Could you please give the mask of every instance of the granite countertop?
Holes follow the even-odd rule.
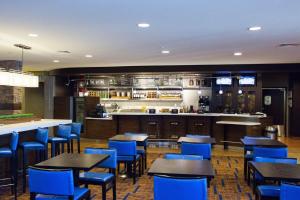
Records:
[[[125,115],[154,115],[179,116],[198,116],[217,117],[222,116],[235,117],[258,118],[262,118],[265,116],[259,115],[241,114],[233,114],[215,113],[204,113],[200,114],[196,113],[180,113],[176,114],[168,113],[158,113],[152,114],[144,112],[113,112],[108,114],[112,116]]]

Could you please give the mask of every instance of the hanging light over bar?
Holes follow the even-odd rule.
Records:
[[[25,87],[39,87],[39,77],[32,74],[27,73],[23,73],[19,71],[7,71],[1,68],[0,69],[0,85],[6,86]]]

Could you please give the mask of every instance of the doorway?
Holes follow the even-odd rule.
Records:
[[[288,133],[287,120],[288,115],[287,111],[286,90],[285,88],[263,88],[262,91],[262,103],[263,101],[262,111],[268,115],[273,117],[273,125],[277,125],[278,131],[278,135],[281,136],[287,136],[289,135],[285,133]]]

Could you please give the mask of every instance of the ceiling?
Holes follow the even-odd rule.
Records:
[[[22,51],[12,45],[16,43],[21,43],[32,47],[32,50],[25,51],[24,64],[28,70],[48,70],[60,68],[77,67],[139,66],[151,65],[232,64],[281,63],[300,63],[300,47],[277,47],[281,43],[300,43],[300,0],[229,0],[223,1],[215,0],[80,0],[11,0],[1,1],[0,12],[0,60],[20,59]],[[142,29],[136,25],[141,22],[146,22],[150,24],[150,28]],[[255,32],[247,31],[250,26],[261,26],[262,30]],[[243,56],[233,56],[233,52],[241,51]],[[37,33],[39,37],[29,37],[28,33]],[[170,50],[170,54],[162,54],[161,50]],[[70,51],[70,54],[57,52],[65,50]],[[93,58],[86,58],[85,54],[92,54]],[[53,60],[60,60],[55,64]]]

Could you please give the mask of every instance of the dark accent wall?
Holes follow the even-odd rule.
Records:
[[[290,78],[290,83],[292,94],[292,107],[290,110],[290,136],[293,136],[300,137],[300,73],[291,73]]]

